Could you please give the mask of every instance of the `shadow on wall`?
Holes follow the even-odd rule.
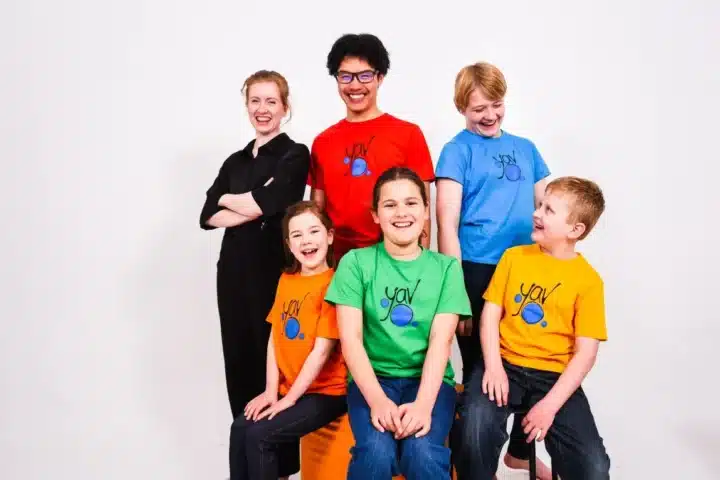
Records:
[[[693,463],[697,462],[697,464],[706,470],[707,478],[718,478],[718,472],[720,472],[720,421],[716,420],[714,423],[690,426],[685,426],[677,431],[677,437],[680,443],[686,445],[690,455],[695,457]]]
[[[137,255],[138,263],[128,267],[129,277],[125,282],[124,303],[130,310],[128,317],[134,324],[140,344],[137,353],[142,370],[137,372],[140,401],[148,411],[143,420],[154,422],[158,437],[166,439],[165,449],[168,453],[157,462],[174,462],[162,468],[175,478],[225,478],[227,474],[227,448],[231,416],[226,395],[219,321],[216,304],[215,279],[217,252],[221,231],[208,232],[199,229],[198,218],[207,190],[227,154],[215,152],[201,151],[184,155],[171,162],[172,168],[165,185],[157,185],[158,192],[153,198],[163,199],[163,203],[155,206],[156,219]]]

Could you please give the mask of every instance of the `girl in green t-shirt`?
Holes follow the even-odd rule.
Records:
[[[429,201],[423,181],[410,168],[396,167],[383,172],[374,186],[371,215],[382,231],[382,240],[375,245],[350,251],[342,258],[325,297],[327,301],[336,305],[342,350],[349,370],[348,411],[355,442],[347,478],[351,480],[390,479],[392,475],[402,474],[409,480],[450,478],[450,451],[445,445],[454,418],[456,395],[453,369],[449,359],[456,326],[460,316],[471,316],[470,302],[464,287],[461,267],[457,259],[421,248],[419,241],[425,221],[429,218]]]

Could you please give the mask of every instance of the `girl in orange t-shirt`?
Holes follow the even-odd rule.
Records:
[[[280,279],[274,303],[267,320],[273,327],[268,344],[266,390],[246,405],[244,412],[235,419],[231,428],[230,443],[230,480],[278,480],[278,458],[285,460],[299,457],[299,441],[301,437],[326,425],[347,412],[346,394],[347,372],[338,342],[339,336],[334,307],[323,299],[334,273],[332,248],[333,232],[330,220],[311,202],[299,202],[289,208],[283,222],[283,234],[292,264]]]

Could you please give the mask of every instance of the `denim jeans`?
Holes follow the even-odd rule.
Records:
[[[352,450],[352,456],[348,471],[347,480],[390,480],[393,475],[403,474],[407,480],[433,480],[450,479],[450,450],[445,445],[455,414],[456,390],[444,381],[441,386],[431,416],[431,428],[428,434],[419,438],[411,436],[396,441],[391,431],[380,432],[371,423],[370,408],[356,384],[352,381],[348,388],[348,410],[350,423],[356,443]],[[379,377],[378,380],[385,394],[398,406],[415,401],[421,379],[408,379]]]
[[[289,476],[299,471],[299,465],[295,463],[293,471],[286,471],[291,467],[287,459],[299,457],[299,441],[300,437],[319,429],[347,412],[346,397],[318,394],[305,394],[293,406],[279,413],[271,421],[266,418],[259,421],[246,420],[242,414],[236,418],[231,427],[230,446],[230,480],[277,480],[279,476]],[[284,459],[287,465],[280,465]]]
[[[507,421],[509,414],[513,411],[530,409],[548,393],[559,377],[557,373],[516,366],[503,361],[509,382],[508,406],[499,407],[482,392],[482,378],[485,370],[482,364],[476,367],[464,392],[456,425],[453,431],[454,445],[459,445],[454,457],[458,480],[491,480],[496,472],[502,447],[508,438]],[[570,480],[578,479],[587,480],[609,479],[610,460],[598,431],[587,398],[580,387],[558,411],[545,438],[547,451],[560,478]]]

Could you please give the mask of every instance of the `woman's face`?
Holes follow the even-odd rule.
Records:
[[[257,133],[265,135],[274,133],[280,129],[280,125],[287,112],[286,108],[282,102],[279,89],[276,83],[272,81],[264,81],[252,84],[248,89],[247,109],[250,121]]]

